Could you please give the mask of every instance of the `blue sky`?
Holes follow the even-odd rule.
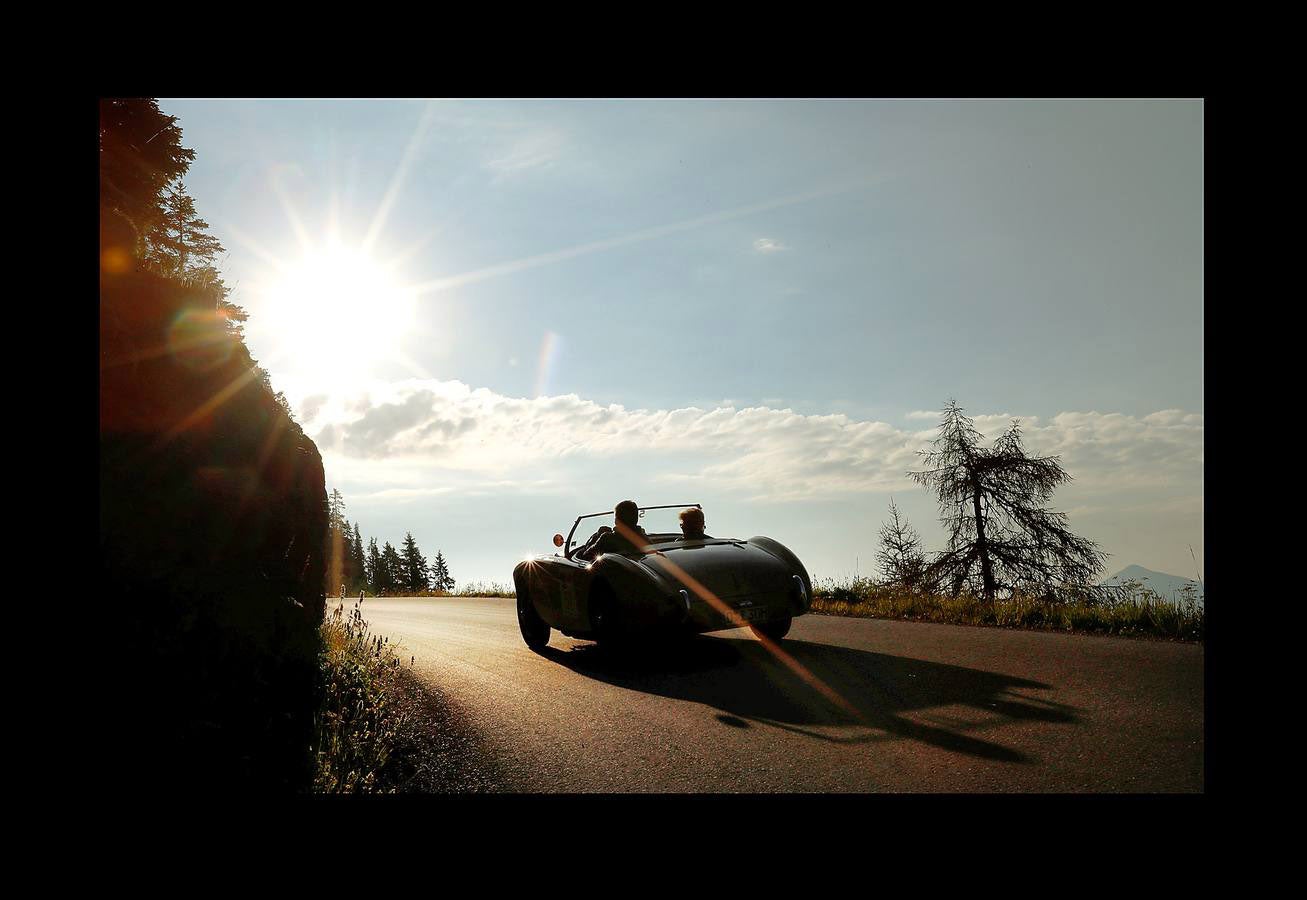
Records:
[[[945,398],[956,397],[988,435],[1021,416],[1032,451],[1060,454],[1076,481],[1055,498],[1075,528],[1113,554],[1106,574],[1132,563],[1186,575],[1202,557],[1203,122],[1201,101],[669,101],[163,100],[197,155],[185,184],[228,252],[221,269],[249,314],[248,341],[323,452],[329,484],[340,488],[364,533],[397,543],[409,529],[429,554],[442,548],[457,579],[506,581],[523,552],[548,552],[550,534],[629,495],[642,503],[703,501],[711,534],[769,534],[791,545],[818,576],[868,572],[890,495],[935,549],[943,542],[932,499],[903,478]],[[305,271],[325,268],[338,295],[315,310],[313,328],[296,330],[289,300]]]

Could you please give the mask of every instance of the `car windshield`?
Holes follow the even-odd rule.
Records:
[[[669,506],[665,508],[645,508],[640,511],[639,525],[655,542],[677,539],[681,537],[679,514],[682,510],[695,504]],[[602,526],[613,528],[614,518],[612,513],[582,518],[577,525],[569,550],[574,551],[579,548]]]
[[[668,509],[650,509],[642,511],[639,524],[650,537],[657,535],[666,535],[678,538],[682,535],[679,520],[679,514],[684,507],[676,507]]]

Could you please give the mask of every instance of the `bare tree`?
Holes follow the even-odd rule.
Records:
[[[1061,467],[1059,457],[1028,457],[1022,445],[1019,419],[988,448],[981,447],[982,436],[954,400],[949,400],[932,448],[921,452],[925,470],[907,473],[917,482],[936,491],[942,521],[949,535],[948,547],[929,564],[926,576],[949,588],[955,597],[965,586],[993,601],[997,590],[1035,589],[1046,593],[1090,583],[1101,570],[1106,557],[1095,544],[1068,531],[1066,515],[1044,507],[1057,487],[1072,479]]]
[[[918,533],[905,519],[901,518],[896,506],[891,498],[890,507],[891,518],[880,529],[880,548],[877,555],[882,575],[887,583],[913,590],[922,587],[926,568],[926,561]]]

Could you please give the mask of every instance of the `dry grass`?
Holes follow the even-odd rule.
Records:
[[[394,793],[406,788],[421,764],[404,750],[421,742],[415,686],[387,639],[371,634],[357,602],[347,614],[342,603],[334,609],[321,627],[323,645],[319,660],[318,704],[314,722],[315,793]]]
[[[512,598],[516,596],[514,588],[495,582],[470,582],[454,591],[436,590],[426,590],[422,591],[402,590],[386,591],[379,595],[368,593],[367,597],[423,597],[428,598],[451,597],[473,597]]]
[[[992,603],[969,594],[956,597],[911,591],[881,584],[865,578],[839,582],[829,579],[815,587],[811,612],[829,615],[886,618],[953,624],[978,625],[1128,636],[1145,636],[1202,642],[1205,635],[1205,608],[1198,602],[1168,600],[1136,583],[1124,584],[1120,590],[1103,591],[1092,589],[1080,592],[1076,597],[1057,601],[1022,595],[999,599]]]

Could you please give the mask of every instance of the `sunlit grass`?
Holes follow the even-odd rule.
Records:
[[[955,597],[907,590],[900,587],[880,584],[866,577],[842,580],[827,579],[815,586],[811,612],[827,615],[884,618],[952,624],[978,625],[1128,636],[1148,636],[1201,642],[1205,636],[1205,606],[1188,599],[1170,600],[1137,583],[1128,583],[1117,589],[1090,589],[1070,598],[1055,601],[1021,594],[989,602],[980,597],[965,594]]]
[[[460,597],[514,598],[516,594],[513,586],[494,582],[469,582],[453,591],[437,590],[428,590],[416,591],[405,589],[396,589],[376,594],[368,592],[366,597],[421,597],[425,598]]]
[[[348,614],[340,603],[321,626],[322,644],[319,660],[318,704],[314,720],[314,793],[393,793],[403,789],[415,765],[405,749],[414,745],[413,732],[418,728],[410,684],[389,639],[371,634],[356,602]]]

